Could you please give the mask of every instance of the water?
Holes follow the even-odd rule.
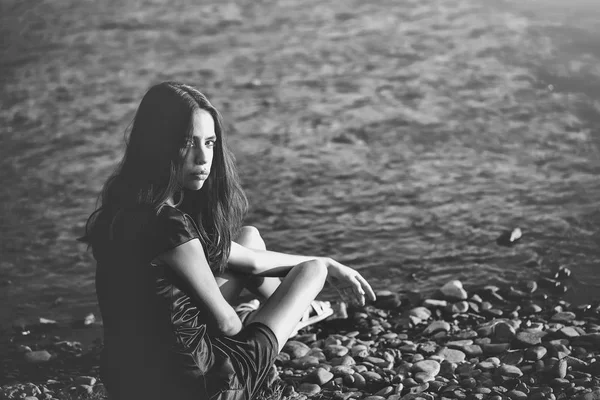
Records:
[[[97,310],[93,283],[94,264],[84,245],[76,243],[102,184],[122,155],[123,133],[147,87],[165,79],[185,80],[199,86],[223,113],[251,208],[247,222],[259,227],[270,249],[303,254],[328,255],[360,270],[376,289],[429,291],[456,277],[468,285],[523,282],[564,264],[573,269],[575,277],[569,298],[574,301],[598,299],[599,160],[598,145],[600,74],[599,9],[592,2],[570,1],[568,10],[555,1],[486,3],[474,0],[346,2],[333,5],[315,1],[214,2],[139,0],[102,2],[38,0],[26,3],[10,0],[0,6],[1,49],[0,168],[0,277],[0,326],[8,329],[15,319],[44,317],[67,321]],[[493,241],[504,230],[519,226],[524,238],[513,248],[498,247]]]

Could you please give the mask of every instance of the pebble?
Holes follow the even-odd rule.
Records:
[[[310,396],[317,394],[321,392],[321,388],[319,385],[312,383],[304,382],[299,385],[298,390],[299,393],[303,393]]]
[[[300,358],[306,355],[311,349],[306,344],[299,341],[293,340],[288,340],[281,351],[288,353],[292,359]]]
[[[433,321],[423,332],[424,335],[431,335],[440,331],[443,331],[448,332],[451,328],[449,323],[445,321]]]
[[[424,361],[420,361],[413,364],[412,369],[413,372],[425,372],[435,376],[436,375],[440,372],[440,365],[441,364],[436,361],[432,360],[422,360]]]
[[[441,357],[441,358],[453,363],[460,363],[464,361],[466,357],[465,353],[459,350],[447,348],[443,348],[436,354]]]
[[[448,282],[440,288],[440,291],[444,297],[448,300],[465,300],[468,298],[468,294],[464,289],[462,283],[458,280],[453,280]]]
[[[503,364],[496,370],[499,374],[503,376],[514,377],[519,377],[523,375],[522,371],[517,367],[512,365],[507,364]]]
[[[521,331],[516,334],[515,339],[517,343],[523,346],[527,347],[536,345],[541,343],[543,337],[547,335],[546,331],[536,332],[529,332]]]
[[[28,363],[35,364],[44,363],[48,361],[52,358],[52,356],[48,351],[44,350],[40,350],[36,351],[32,351],[24,353],[24,360]]]

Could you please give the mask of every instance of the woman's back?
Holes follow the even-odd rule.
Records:
[[[160,391],[168,391],[171,397],[175,386],[180,387],[185,378],[199,375],[198,365],[210,365],[210,350],[205,338],[205,324],[201,321],[199,310],[186,292],[183,284],[169,267],[154,261],[156,256],[198,236],[191,218],[171,206],[164,206],[158,212],[140,207],[119,212],[111,223],[100,225],[107,227],[104,239],[97,241],[94,247],[94,254],[97,260],[96,288],[104,326],[104,347],[101,371],[103,380],[112,393],[121,393],[121,399],[131,395],[141,398],[139,391],[144,391],[151,398],[168,398]]]

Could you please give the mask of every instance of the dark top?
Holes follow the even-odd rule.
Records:
[[[185,284],[168,265],[156,260],[157,256],[193,239],[199,238],[199,232],[192,218],[176,208],[165,205],[158,212],[147,209],[138,209],[119,212],[113,222],[108,240],[94,246],[94,255],[97,261],[96,289],[104,325],[104,347],[101,366],[101,376],[109,392],[116,398],[133,399],[186,398],[186,394],[177,392],[195,393],[195,398],[205,398],[201,393],[206,393],[206,383],[212,369],[219,369],[223,352],[218,349],[229,339],[211,335],[206,328],[206,315],[191,296]]]

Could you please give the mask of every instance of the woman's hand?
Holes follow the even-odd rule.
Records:
[[[328,268],[328,274],[327,281],[333,286],[344,301],[354,303],[361,306],[365,305],[366,297],[373,302],[376,297],[369,283],[355,270],[329,258],[323,259]]]

